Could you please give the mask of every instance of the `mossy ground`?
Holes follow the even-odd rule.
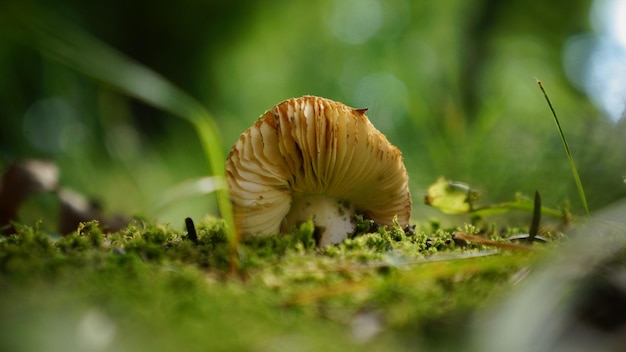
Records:
[[[97,223],[86,223],[70,236],[54,238],[35,227],[20,226],[17,234],[0,240],[0,351],[86,351],[259,350],[263,351],[308,350],[342,351],[349,350],[411,350],[420,346],[454,347],[461,344],[475,312],[495,302],[512,287],[515,275],[531,265],[538,257],[538,252],[498,252],[492,248],[471,245],[458,248],[450,232],[429,224],[407,233],[399,227],[363,234],[338,245],[320,249],[315,247],[312,226],[305,224],[288,235],[253,239],[242,242],[238,251],[239,274],[230,274],[228,244],[221,221],[207,221],[197,225],[198,239],[193,242],[185,232],[138,220],[120,232],[105,235]],[[477,233],[479,228],[468,225],[463,231]]]

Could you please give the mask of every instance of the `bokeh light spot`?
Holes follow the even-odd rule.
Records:
[[[335,37],[344,42],[351,44],[360,44],[365,42],[377,33],[382,26],[383,22],[382,8],[378,0],[335,0],[333,5],[331,14],[328,21],[328,26]]]
[[[74,146],[80,145],[83,140],[85,128],[76,111],[67,101],[59,98],[46,98],[38,101],[32,104],[26,112],[23,119],[23,127],[24,133],[29,142],[37,149],[48,154],[54,154],[66,152]]]
[[[564,69],[569,78],[578,88],[586,93],[590,98],[611,120],[616,121],[620,120],[624,114],[626,107],[626,83],[623,78],[626,77],[626,23],[623,19],[626,15],[626,1],[618,0],[595,0],[590,15],[590,20],[596,33],[581,34],[571,38],[564,47]]]
[[[384,133],[394,132],[395,126],[394,122],[407,116],[408,112],[408,98],[407,89],[405,83],[389,72],[377,72],[368,75],[360,79],[354,93],[354,100],[359,107],[367,107],[369,110],[368,115],[377,128]]]

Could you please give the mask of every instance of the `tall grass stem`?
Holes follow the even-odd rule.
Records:
[[[583,186],[570,149],[565,135],[561,127],[559,120],[548,95],[544,87],[542,82],[538,79],[536,79],[537,83],[539,86],[547,102],[552,114],[565,150],[571,168],[572,174],[574,178],[581,202],[585,211],[585,212],[588,217],[590,212],[588,205]]]

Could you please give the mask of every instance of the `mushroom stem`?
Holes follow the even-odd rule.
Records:
[[[315,235],[319,247],[339,243],[354,233],[355,229],[355,217],[356,213],[353,207],[347,201],[323,195],[305,195],[303,196],[297,196],[292,199],[291,209],[283,221],[281,232],[288,232],[290,228],[303,222],[312,219],[315,226]]]

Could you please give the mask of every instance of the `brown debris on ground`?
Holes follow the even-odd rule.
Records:
[[[119,215],[105,216],[100,204],[71,189],[59,185],[59,176],[60,172],[57,165],[53,161],[33,159],[26,159],[12,164],[7,168],[0,179],[0,234],[9,235],[16,232],[12,222],[17,221],[20,208],[28,198],[38,194],[52,192],[58,200],[60,210],[59,215],[59,226],[58,231],[62,234],[68,234],[75,230],[82,221],[98,220],[106,231],[114,232],[127,226],[129,221],[126,217]]]

